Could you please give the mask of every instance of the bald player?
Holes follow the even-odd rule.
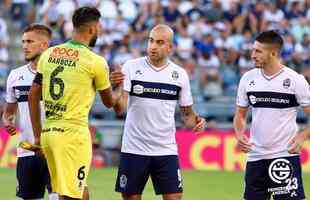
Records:
[[[44,25],[38,24],[32,24],[25,28],[22,37],[22,43],[25,59],[28,63],[11,71],[7,80],[7,88],[5,109],[2,120],[3,118],[4,125],[10,135],[16,134],[16,127],[15,120],[18,110],[19,112],[19,122],[18,127],[20,128],[19,141],[27,141],[32,144],[34,144],[34,134],[32,128],[29,114],[28,99],[28,94],[36,72],[38,59],[42,52],[48,48],[50,39],[52,34],[50,29]],[[35,154],[34,152],[26,150],[22,148],[17,148],[17,167],[16,172],[18,184],[17,189],[17,196],[23,199],[43,199],[46,187],[48,186],[49,192],[51,192],[48,169],[45,159]],[[52,200],[58,199],[58,195],[54,193],[49,195],[49,199]]]
[[[204,129],[206,124],[205,120],[197,115],[192,108],[193,103],[188,75],[184,69],[171,61],[168,57],[173,49],[173,30],[167,25],[161,24],[154,27],[149,34],[147,52],[147,56],[127,61],[122,68],[122,72],[125,76],[123,92],[122,97],[114,107],[116,112],[121,113],[127,108],[127,114],[122,141],[122,146],[118,174],[116,184],[116,191],[121,192],[124,200],[141,200],[144,187],[150,175],[152,181],[156,195],[162,195],[164,200],[181,200],[183,188],[181,174],[179,164],[175,134],[176,129],[174,116],[177,103],[180,105],[181,114],[186,126],[196,132]],[[111,75],[111,83],[115,84],[122,80],[122,74],[114,71]]]

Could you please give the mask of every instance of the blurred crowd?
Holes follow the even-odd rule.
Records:
[[[232,96],[236,94],[237,85],[242,74],[253,67],[250,58],[250,52],[253,39],[259,32],[269,29],[277,29],[283,36],[285,43],[282,54],[284,63],[290,67],[302,73],[310,80],[310,0],[199,0],[185,1],[179,0],[4,0],[4,6],[14,25],[21,30],[29,23],[42,22],[49,25],[53,31],[52,45],[58,44],[70,39],[72,32],[71,16],[75,8],[87,5],[96,7],[101,11],[102,17],[101,21],[102,27],[95,51],[106,58],[111,68],[120,65],[129,59],[144,55],[149,31],[153,26],[159,23],[169,24],[175,31],[175,51],[171,59],[185,68],[190,76],[193,94],[200,97],[205,101],[221,96]],[[2,69],[8,59],[8,53],[7,49],[10,41],[6,22],[0,15],[0,76],[5,76],[8,71]]]

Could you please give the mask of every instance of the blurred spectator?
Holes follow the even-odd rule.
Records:
[[[16,25],[22,29],[23,28],[28,24],[28,15],[27,13],[29,12],[30,8],[29,0],[11,0],[10,11],[11,16],[13,20],[16,24]]]
[[[265,3],[266,7],[266,8],[263,14],[263,22],[262,26],[264,30],[269,29],[279,29],[280,27],[280,23],[285,19],[284,12],[280,9],[273,3],[271,2],[267,2],[269,3]]]
[[[100,1],[99,9],[103,18],[106,19],[114,19],[116,18],[118,13],[117,9],[117,5],[116,5],[115,1],[109,0],[103,0],[105,1]]]
[[[209,8],[206,9],[205,13],[208,20],[208,21],[215,22],[216,22],[223,18],[224,13],[222,7],[221,1],[219,0],[212,0],[212,2]]]
[[[178,18],[182,15],[181,14],[178,9],[178,5],[177,1],[173,0],[172,0],[168,2],[168,5],[163,8],[163,12],[162,14],[166,22],[172,26],[173,27]]]
[[[8,51],[7,47],[9,40],[9,38],[7,30],[7,25],[4,19],[0,17],[0,62],[7,62],[8,60]]]
[[[251,59],[251,54],[250,50],[246,50],[245,52],[244,50],[240,57],[238,61],[239,71],[240,76],[242,76],[245,72],[249,71],[253,67]]]
[[[223,89],[221,84],[221,80],[220,76],[215,68],[211,69],[206,73],[205,73],[202,81],[203,89],[203,96],[206,101],[210,100],[213,98],[218,97],[223,95]]]
[[[286,15],[286,19],[287,18],[290,20],[296,19],[304,17],[306,13],[305,12],[302,7],[303,6],[301,1],[296,0],[291,3],[291,9],[289,9]]]
[[[310,34],[305,34],[302,41],[301,42],[296,44],[295,52],[294,57],[298,62],[299,63],[303,66],[310,63]]]
[[[194,42],[192,38],[191,38],[187,32],[187,31],[183,30],[185,31],[181,31],[176,35],[177,47],[177,54],[183,59],[189,59],[193,56],[192,55],[194,48]]]

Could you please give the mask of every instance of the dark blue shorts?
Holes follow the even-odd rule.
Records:
[[[37,156],[30,156],[22,157],[18,158],[17,163],[17,167],[16,171],[18,184],[17,186],[16,193],[17,196],[24,199],[30,199],[43,198],[46,187],[51,193],[50,180],[47,164],[45,159],[41,157],[36,155]]]
[[[300,200],[305,199],[304,188],[303,189],[302,176],[301,165],[299,156],[294,156],[290,157],[286,157],[248,162],[246,166],[245,183],[245,187],[244,198],[247,200],[269,200],[272,195],[275,200]]]
[[[181,174],[179,164],[178,156],[174,155],[162,156],[148,156],[125,153],[121,153],[120,158],[120,163],[116,182],[115,191],[123,193],[130,195],[138,194],[142,194],[143,191],[149,177],[151,176],[152,181],[155,192],[157,194],[181,193],[183,190]]]

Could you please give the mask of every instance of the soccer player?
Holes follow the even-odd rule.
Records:
[[[304,130],[298,132],[298,128],[296,122],[297,109],[300,105],[306,114],[310,116],[310,97],[309,86],[304,77],[293,70],[281,64],[281,49],[283,45],[283,41],[280,35],[275,31],[271,30],[262,33],[257,36],[253,46],[251,57],[255,65],[255,68],[244,74],[240,81],[237,98],[237,103],[234,119],[234,127],[239,148],[244,152],[248,154],[245,177],[245,187],[244,198],[247,200],[263,200],[270,199],[272,195],[275,200],[298,200],[305,199],[304,189],[303,188],[301,167],[299,154],[301,150],[303,143],[309,136],[310,130],[309,123]],[[249,106],[252,108],[252,123],[250,131],[250,139],[244,133],[246,129],[246,117]]]
[[[28,63],[11,71],[7,80],[7,87],[6,102],[3,117],[3,123],[10,135],[15,135],[17,132],[15,122],[18,109],[20,118],[19,121],[18,128],[20,128],[20,133],[19,138],[20,142],[27,140],[30,143],[34,144],[34,136],[29,115],[28,96],[29,91],[36,72],[38,59],[42,52],[48,48],[49,42],[52,32],[48,27],[38,24],[32,24],[23,30],[22,43],[25,59]],[[46,187],[48,186],[49,192],[51,192],[47,165],[45,159],[31,151],[26,150],[22,148],[17,148],[17,179],[18,183],[17,190],[17,196],[23,199],[43,199]],[[50,194],[48,199],[58,199],[56,194]]]
[[[29,102],[30,111],[35,137],[35,144],[41,145],[44,154],[47,160],[48,166],[51,176],[52,189],[59,194],[61,199],[67,200],[72,199],[82,199],[90,166],[92,153],[91,141],[88,124],[88,115],[97,90],[99,91],[103,104],[107,107],[112,107],[121,94],[122,88],[115,85],[115,91],[112,91],[109,79],[109,71],[108,66],[104,58],[92,52],[89,48],[94,46],[100,26],[99,18],[102,16],[96,8],[86,7],[82,7],[74,11],[72,19],[74,29],[72,40],[60,45],[50,48],[41,55],[38,64],[38,69],[32,86],[30,91]],[[46,118],[42,128],[39,120],[40,116],[39,101],[42,93]]]
[[[193,102],[190,87],[188,75],[184,69],[171,61],[168,57],[173,48],[173,30],[167,25],[161,24],[156,26],[151,30],[148,41],[147,56],[127,61],[123,66],[122,71],[125,76],[123,93],[121,98],[114,108],[119,113],[123,112],[128,105],[127,114],[122,141],[122,145],[119,169],[116,184],[116,191],[121,192],[124,200],[141,200],[143,190],[150,175],[157,195],[162,194],[164,200],[180,200],[182,197],[182,181],[178,159],[177,146],[175,138],[175,119],[174,119],[176,104],[179,103],[181,112],[186,126],[194,131],[202,131],[205,127],[206,122],[193,111],[192,106]],[[117,82],[117,72],[113,72],[111,76],[111,83]]]

